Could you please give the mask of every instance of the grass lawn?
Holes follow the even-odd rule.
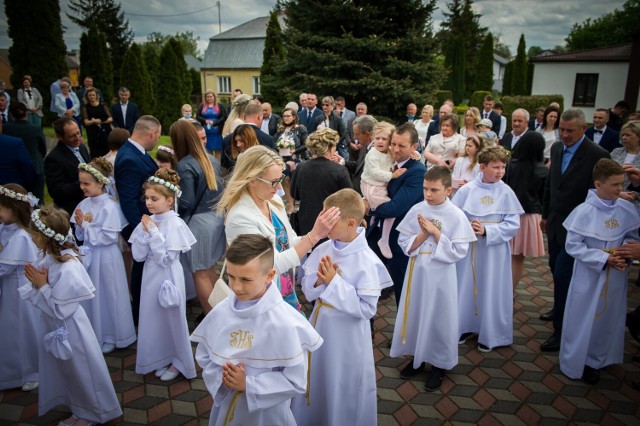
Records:
[[[158,145],[150,152],[151,157],[154,158],[159,145],[170,145],[171,143],[170,139],[168,135],[161,135],[159,141]],[[45,136],[51,138],[56,139],[55,133],[52,127],[44,127],[43,129]],[[52,200],[48,192],[46,185],[45,186],[45,191],[43,203],[47,204],[51,204]],[[83,128],[83,135],[84,143],[87,144],[87,139],[86,132]]]

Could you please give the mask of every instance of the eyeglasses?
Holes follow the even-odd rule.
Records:
[[[292,115],[283,115],[282,118],[291,118],[294,116]]]
[[[283,174],[281,177],[276,180],[272,181],[266,180],[259,177],[256,177],[256,180],[258,180],[269,185],[273,188],[275,188],[284,180],[286,176]]]

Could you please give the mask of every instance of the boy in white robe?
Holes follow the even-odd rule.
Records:
[[[625,322],[627,299],[628,265],[626,260],[616,253],[616,249],[631,240],[637,241],[640,216],[633,203],[619,198],[624,182],[624,170],[620,164],[610,159],[601,159],[596,163],[593,173],[595,189],[590,190],[585,202],[576,207],[563,224],[567,231],[566,250],[575,260],[565,311],[559,358],[561,372],[573,379],[583,378],[587,383],[594,384],[599,380],[599,369],[623,361]]]
[[[451,173],[447,167],[433,166],[425,175],[423,187],[425,202],[414,205],[398,226],[399,236],[398,243],[410,260],[404,283],[390,352],[390,356],[412,355],[413,359],[401,371],[401,378],[409,378],[419,373],[426,361],[433,366],[425,383],[425,389],[430,392],[439,389],[445,376],[445,370],[451,370],[458,362],[458,319],[456,262],[465,257],[471,242],[476,241],[476,237],[464,213],[447,199],[452,191]]]
[[[303,266],[305,274],[301,284],[308,301],[317,301],[309,320],[324,340],[322,348],[310,355],[308,386],[306,398],[298,397],[294,399],[293,410],[297,425],[343,425],[368,426],[377,424],[377,404],[376,379],[370,323],[377,310],[377,303],[382,289],[392,286],[392,280],[385,267],[368,245],[363,228],[359,227],[366,211],[361,195],[352,189],[343,189],[325,198],[324,209],[335,207],[340,209],[340,218],[329,232],[329,240],[318,246],[311,254]]]
[[[513,290],[511,278],[511,252],[509,241],[517,234],[520,224],[520,216],[524,211],[512,189],[501,180],[510,157],[510,153],[500,146],[489,146],[479,153],[480,172],[476,178],[459,189],[452,200],[453,204],[462,208],[479,240],[473,243],[465,258],[457,263],[458,287],[459,343],[463,343],[474,334],[478,334],[478,351],[489,352],[496,347],[512,345],[513,339]]]
[[[302,315],[284,301],[273,279],[275,275],[273,244],[269,239],[260,235],[243,234],[238,236],[227,249],[226,256],[229,285],[233,292],[210,312],[193,332],[191,340],[198,343],[196,350],[196,360],[203,370],[202,375],[206,385],[214,400],[214,404],[208,425],[296,425],[291,409],[291,398],[306,391],[306,363],[307,351],[315,351],[324,341]]]

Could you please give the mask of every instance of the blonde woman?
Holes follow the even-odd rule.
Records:
[[[248,95],[244,94],[240,94],[233,100],[232,105],[231,111],[224,124],[222,132],[222,136],[223,138],[230,134],[234,131],[237,126],[244,123],[243,119],[245,110],[247,106],[251,103],[252,97]]]
[[[460,130],[461,135],[466,138],[473,136],[477,134],[477,124],[481,122],[481,117],[479,109],[475,107],[469,107],[465,113],[464,120],[464,124]]]
[[[429,126],[433,120],[434,109],[432,105],[425,105],[422,109],[421,114],[421,118],[413,122],[414,126],[418,132],[419,137],[423,146],[420,148],[424,148],[424,147]]]
[[[298,236],[289,222],[283,201],[275,192],[282,186],[284,163],[282,159],[275,151],[263,146],[256,146],[248,149],[238,159],[230,179],[217,207],[218,211],[226,216],[225,227],[227,244],[231,244],[236,237],[242,234],[260,234],[272,240],[276,250],[275,261],[278,285],[284,300],[297,309],[301,308],[294,289],[295,279],[294,270],[300,265],[300,261],[321,239],[325,238],[331,228],[336,224],[340,217],[339,209],[332,208],[319,214],[312,230],[305,235]]]

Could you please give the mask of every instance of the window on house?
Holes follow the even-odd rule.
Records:
[[[252,76],[253,89],[253,93],[256,94],[260,94],[261,92],[260,81],[260,77],[258,76],[254,76],[253,78]]]
[[[231,77],[229,76],[219,76],[217,77],[218,87],[218,93],[231,93]]]
[[[573,106],[591,107],[595,106],[596,97],[599,74],[582,74],[578,73],[576,76],[573,99]]]

